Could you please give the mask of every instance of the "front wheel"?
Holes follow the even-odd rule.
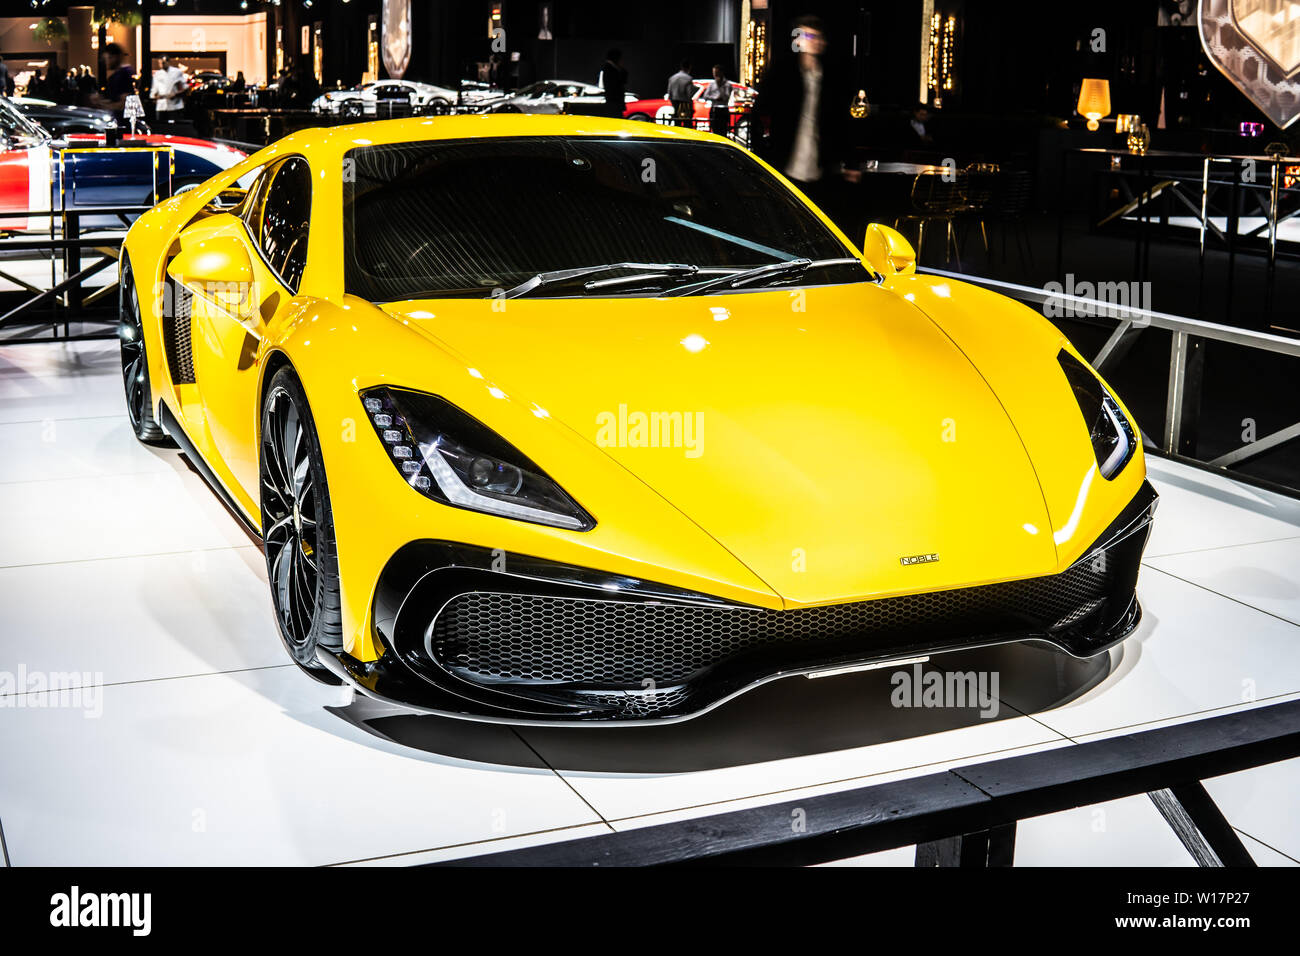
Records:
[[[269,582],[280,636],[290,656],[307,674],[324,683],[337,684],[341,682],[321,665],[317,649],[342,650],[341,598],[334,527],[326,477],[318,437],[301,383],[290,367],[276,371],[267,390],[261,418],[260,473],[262,527]]]
[[[129,421],[136,436],[143,443],[161,446],[175,445],[153,417],[153,404],[146,347],[137,290],[130,267],[126,265],[122,272],[119,288],[119,329],[120,353],[124,388]]]

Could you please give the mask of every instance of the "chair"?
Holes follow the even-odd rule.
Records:
[[[953,221],[965,207],[969,177],[965,170],[945,170],[941,172],[928,171],[919,173],[914,179],[911,192],[913,211],[895,220],[895,228],[901,229],[911,222],[917,225],[916,253],[919,262],[922,257],[927,226],[942,224],[945,230],[945,261],[955,257],[959,272],[962,264]]]
[[[996,190],[990,205],[990,218],[1000,225],[1002,258],[1006,260],[1006,240],[1008,231],[1014,231],[1017,248],[1023,266],[1027,259],[1029,267],[1034,268],[1032,246],[1024,220],[1024,216],[1032,201],[1033,187],[1030,173],[1025,170],[1009,170],[998,177]]]
[[[990,249],[986,221],[989,215],[989,210],[997,191],[998,178],[1002,172],[996,163],[970,163],[964,170],[968,178],[968,183],[963,207],[958,212],[959,218],[978,225],[986,255]]]

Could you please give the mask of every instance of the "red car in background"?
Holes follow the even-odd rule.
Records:
[[[731,116],[731,132],[743,143],[748,144],[753,108],[756,92],[754,88],[733,82],[728,106]],[[623,115],[625,119],[652,121],[671,125],[675,118],[675,109],[666,97],[634,100],[627,103]],[[711,80],[695,79],[692,102],[695,128],[709,130],[710,103],[702,97]]]

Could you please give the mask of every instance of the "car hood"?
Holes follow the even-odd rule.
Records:
[[[1027,451],[1000,400],[969,359],[928,316],[887,287],[862,284],[681,298],[582,298],[405,302],[384,307],[465,361],[472,373],[568,426],[655,491],[721,544],[792,606],[970,585],[1053,572],[1057,555],[1044,498]],[[545,467],[545,449],[523,448]]]

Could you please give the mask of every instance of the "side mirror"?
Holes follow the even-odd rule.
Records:
[[[874,271],[883,276],[902,274],[913,274],[916,270],[916,252],[906,238],[897,230],[879,223],[873,223],[868,226],[863,244],[863,261]]]
[[[167,272],[175,280],[248,326],[256,326],[256,286],[251,259],[243,242],[232,235],[209,235],[186,244],[182,236],[182,250],[168,263]]]

